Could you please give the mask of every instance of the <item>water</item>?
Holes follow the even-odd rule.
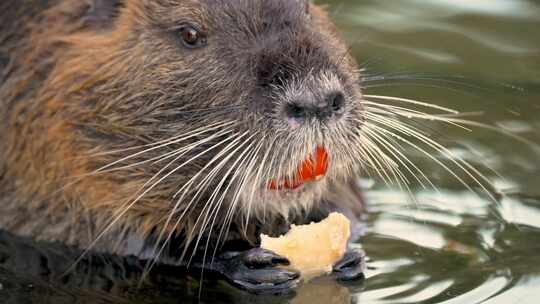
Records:
[[[361,242],[370,257],[367,279],[358,290],[351,291],[351,297],[363,303],[538,303],[540,294],[540,191],[540,156],[537,151],[492,131],[475,128],[470,133],[445,125],[434,129],[435,137],[461,152],[462,157],[476,164],[486,164],[496,172],[483,171],[494,183],[497,191],[505,194],[498,205],[483,195],[478,196],[466,190],[449,173],[425,159],[416,159],[444,189],[440,193],[415,187],[416,202],[402,192],[391,191],[379,183],[368,193],[370,205],[368,232]],[[409,0],[405,1],[333,1],[337,23],[353,46],[353,52],[360,62],[368,62],[367,72],[397,72],[455,76],[448,81],[417,81],[425,86],[398,85],[373,87],[368,93],[406,97],[429,101],[465,112],[484,112],[474,120],[498,126],[509,132],[540,143],[540,37],[537,33],[540,23],[540,2],[521,0],[461,0],[457,1]],[[452,88],[462,92],[431,87],[440,85]],[[455,85],[453,79],[468,85]]]
[[[529,145],[492,131],[474,127],[472,132],[440,124],[429,124],[433,136],[476,166],[494,182],[497,203],[484,194],[469,191],[440,166],[412,151],[410,155],[428,174],[441,191],[411,185],[414,199],[396,187],[389,187],[379,180],[367,177],[362,180],[370,209],[366,219],[366,233],[359,244],[369,255],[366,281],[343,285],[338,284],[331,278],[321,278],[303,286],[294,294],[284,297],[250,296],[216,280],[207,280],[199,297],[199,278],[186,278],[174,269],[162,267],[141,288],[137,288],[137,261],[118,261],[113,257],[96,257],[79,268],[75,275],[63,280],[43,279],[55,276],[53,265],[64,266],[77,254],[59,245],[35,243],[0,233],[0,299],[2,303],[232,303],[486,303],[537,303],[540,293],[540,153]],[[494,125],[530,141],[540,143],[540,1],[520,0],[371,0],[325,1],[345,38],[352,46],[352,52],[367,68],[367,73],[416,73],[420,80],[412,81],[405,79],[370,83],[368,93],[420,99],[467,112],[483,112],[468,118]],[[55,262],[45,267],[40,265],[43,255]],[[462,173],[458,173],[470,186],[475,184]]]

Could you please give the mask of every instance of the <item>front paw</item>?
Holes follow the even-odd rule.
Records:
[[[354,249],[346,252],[342,259],[333,266],[333,271],[336,275],[338,280],[344,281],[348,281],[360,279],[364,279],[365,263],[365,254],[362,250],[358,249]]]
[[[257,248],[239,253],[224,253],[214,262],[218,264],[219,272],[232,284],[240,288],[253,293],[265,293],[280,294],[289,292],[298,285],[300,273],[277,267],[286,265],[290,262],[285,258],[265,249]]]

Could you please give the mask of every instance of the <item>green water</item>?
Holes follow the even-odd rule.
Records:
[[[337,0],[318,2],[328,4],[333,17],[359,62],[367,68],[366,74],[416,74],[417,80],[408,79],[368,83],[367,93],[417,99],[475,114],[466,118],[493,125],[507,133],[521,137],[520,141],[493,131],[480,128],[465,130],[444,124],[424,123],[431,129],[431,136],[480,169],[495,185],[489,190],[498,197],[497,203],[481,192],[476,194],[434,162],[413,151],[408,154],[438,187],[439,191],[411,183],[412,197],[397,187],[368,176],[360,182],[366,189],[369,212],[366,217],[366,232],[359,244],[370,256],[365,281],[342,285],[329,278],[322,278],[301,286],[295,294],[284,297],[252,296],[236,290],[221,282],[205,282],[200,296],[198,279],[175,279],[175,273],[160,272],[163,277],[153,278],[153,283],[141,289],[129,285],[109,287],[107,275],[82,278],[76,288],[24,277],[24,272],[0,270],[0,299],[9,299],[8,303],[302,303],[310,304],[347,303],[540,303],[540,153],[524,141],[540,142],[540,1],[522,0]],[[457,170],[458,175],[476,191],[480,188],[464,173]]]
[[[360,242],[370,258],[366,282],[348,289],[350,299],[365,303],[540,303],[540,156],[538,151],[498,133],[478,128],[467,131],[441,124],[433,126],[433,137],[458,151],[462,157],[479,166],[486,165],[494,171],[482,170],[493,182],[497,191],[505,194],[498,204],[483,195],[476,195],[465,189],[456,179],[425,157],[415,159],[443,189],[439,192],[415,186],[415,200],[401,192],[391,190],[380,182],[366,182],[373,188],[367,193],[370,209],[367,234]],[[421,73],[426,78],[444,75],[456,77],[442,81],[420,81],[399,85],[399,80],[388,86],[373,86],[367,93],[412,98],[430,102],[467,112],[482,111],[482,115],[469,117],[477,121],[494,125],[510,133],[540,143],[540,1],[516,0],[405,0],[331,1],[330,8],[339,27],[352,45],[352,51],[360,63],[367,62],[367,73]],[[432,86],[442,86],[454,88],[450,90]],[[456,86],[454,79],[462,84]]]

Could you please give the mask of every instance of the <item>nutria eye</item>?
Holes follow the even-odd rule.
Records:
[[[180,29],[180,34],[182,41],[183,45],[188,48],[197,48],[202,47],[206,45],[206,38],[195,28],[191,26],[185,26]]]

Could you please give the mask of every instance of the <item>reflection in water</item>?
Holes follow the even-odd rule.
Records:
[[[540,164],[538,152],[496,133],[479,129],[469,132],[432,125],[433,135],[474,164],[487,164],[498,173],[483,169],[495,182],[495,191],[521,194],[504,195],[498,203],[467,191],[447,173],[418,156],[411,155],[441,190],[436,192],[411,185],[415,194],[415,200],[374,180],[366,179],[361,183],[368,188],[369,214],[367,218],[367,231],[360,243],[369,256],[367,278],[364,282],[341,286],[331,277],[315,280],[302,286],[293,294],[286,296],[253,296],[234,289],[222,282],[210,277],[200,285],[199,277],[187,277],[174,267],[159,266],[139,289],[141,263],[135,260],[101,255],[92,256],[67,277],[60,276],[79,253],[57,244],[36,243],[0,232],[0,303],[304,303],[308,304],[345,303],[510,303],[536,303],[540,293]],[[540,138],[540,34],[540,2],[528,0],[414,0],[393,1],[320,0],[331,5],[335,20],[353,47],[352,51],[360,62],[379,61],[376,71],[368,64],[368,72],[397,72],[410,71],[447,76],[466,75],[476,82],[503,84],[492,91],[457,83],[461,93],[439,87],[457,88],[453,82],[428,82],[429,86],[401,86],[399,82],[369,89],[369,93],[418,98],[467,112],[484,112],[479,121],[493,124],[538,143]],[[503,88],[516,85],[524,89],[522,93],[508,92]]]
[[[430,202],[426,193],[421,205],[412,208],[406,203],[397,204],[393,193],[386,201],[384,191],[373,191],[371,199],[380,203],[372,205],[371,216],[372,228],[361,244],[375,261],[367,264],[376,269],[368,272],[363,292],[358,294],[359,303],[392,303],[396,301],[403,303],[476,303],[489,299],[495,304],[497,298],[508,299],[507,293],[523,284],[538,289],[540,281],[540,257],[534,252],[540,252],[540,237],[540,221],[535,221],[540,214],[540,200],[529,199],[527,213],[522,212],[523,205],[514,200],[521,217],[520,223],[507,221],[506,216],[493,212],[486,212],[481,216],[476,209],[467,209],[470,200],[463,200],[446,193],[446,201],[455,205],[451,209],[441,205],[437,199]],[[384,222],[393,219],[398,224],[378,226],[382,218]],[[399,223],[407,223],[407,233],[396,231],[403,226]],[[438,235],[437,246],[433,246],[433,235]],[[533,303],[530,298],[518,303]],[[426,216],[430,212],[438,215],[430,218]],[[473,194],[469,194],[471,200],[478,199]],[[502,212],[504,205],[497,209]],[[420,216],[415,215],[416,208]],[[530,290],[523,294],[531,294]]]
[[[334,304],[353,303],[353,298],[349,289],[339,284],[334,280],[327,278],[322,278],[320,279],[314,280],[300,287],[295,298],[291,300],[291,304],[310,304],[317,303]]]
[[[538,209],[538,205],[534,206],[529,206],[525,203],[512,198],[508,198],[502,201],[502,215],[505,221],[515,224],[520,225],[524,225],[533,227],[540,228],[540,212]]]
[[[430,0],[414,0],[411,2],[416,2],[415,4],[424,7],[427,5],[438,6],[444,10],[449,12],[454,11],[462,13],[473,13],[487,15],[495,15],[505,17],[525,18],[530,19],[536,19],[540,18],[540,13],[539,8],[528,0],[514,0],[510,1],[506,0]]]
[[[144,263],[132,258],[123,258],[92,253],[82,260],[74,270],[65,275],[65,271],[81,252],[58,244],[35,242],[31,240],[17,237],[2,231],[0,235],[0,303],[53,303],[57,304],[70,303],[192,303],[206,302],[217,303],[280,303],[290,301],[295,304],[327,303],[332,304],[353,303],[353,297],[350,289],[337,283],[333,277],[318,278],[302,285],[294,294],[282,296],[255,296],[236,290],[208,274],[201,291],[201,280],[192,276],[175,267],[160,265],[141,283],[140,279],[144,269]]]

